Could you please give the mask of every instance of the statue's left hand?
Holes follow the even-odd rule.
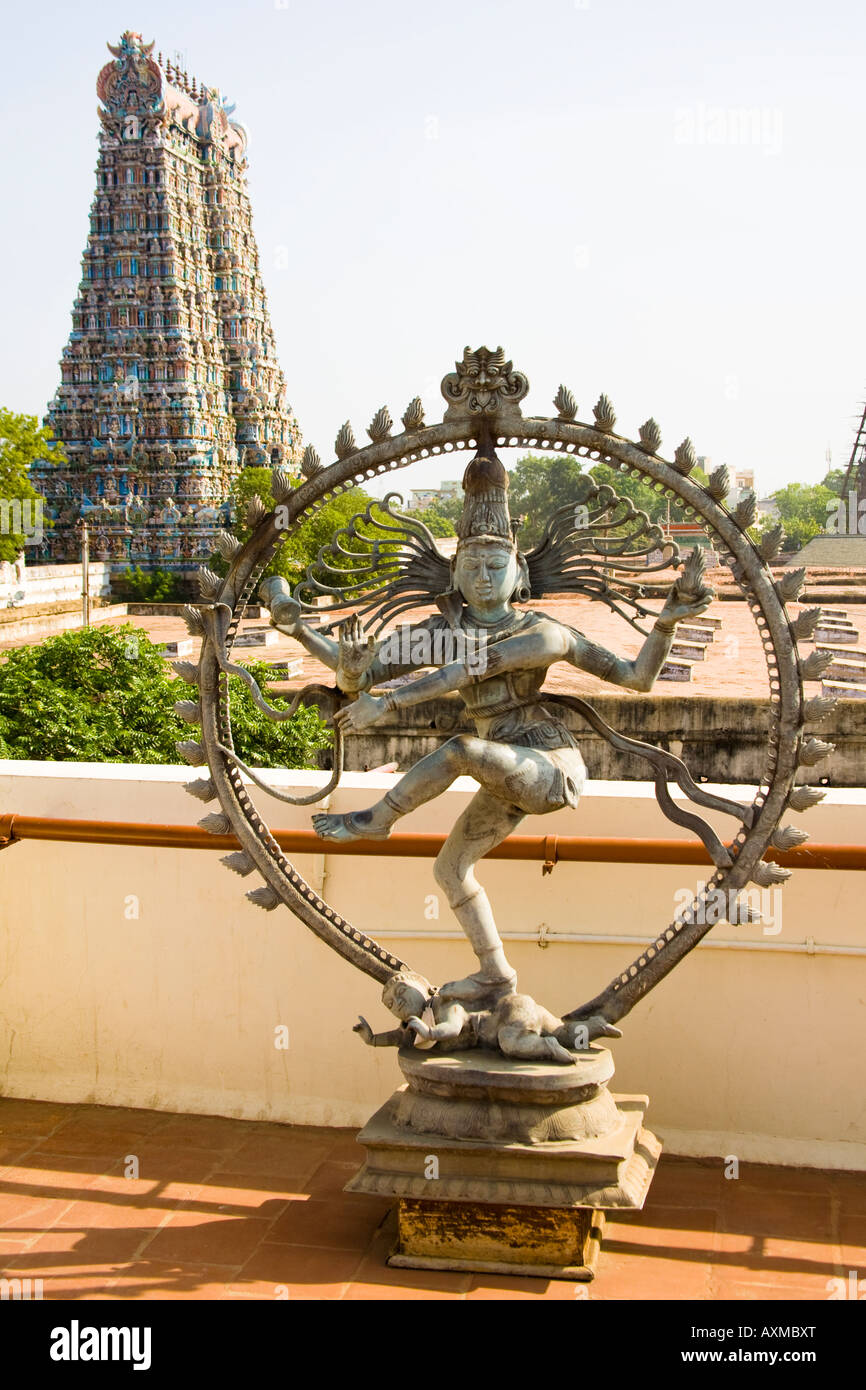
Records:
[[[704,588],[696,594],[683,595],[675,582],[658,617],[674,622],[697,617],[709,607],[715,596],[712,590]]]
[[[357,732],[372,726],[386,711],[385,701],[379,697],[374,697],[362,692],[356,700],[336,712],[334,716],[334,722],[344,734],[348,732]]]

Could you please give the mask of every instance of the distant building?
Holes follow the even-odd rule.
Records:
[[[418,488],[411,491],[407,510],[413,510],[424,509],[440,501],[446,501],[461,495],[462,483],[458,480],[447,480],[442,483],[439,488]]]
[[[780,513],[778,505],[772,497],[757,499],[756,505],[758,518],[768,518],[777,522],[780,518]]]
[[[247,135],[218,89],[199,85],[127,30],[98,76],[100,131],[96,191],[69,341],[61,360],[62,380],[45,418],[68,458],[68,465],[36,464],[31,477],[55,523],[39,548],[38,561],[77,560],[80,546],[76,525],[82,511],[91,519],[91,556],[118,565],[188,569],[210,554],[231,484],[244,464],[293,466],[299,455],[300,431],[286,400],[286,385],[277,360],[246,189]]]
[[[407,510],[424,510],[440,497],[438,489],[428,488],[411,489]]]

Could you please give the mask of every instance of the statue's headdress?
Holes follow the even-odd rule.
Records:
[[[514,537],[508,503],[508,473],[494,451],[489,445],[483,452],[481,448],[466,468],[462,482],[464,493],[463,511],[457,528],[459,550],[462,544],[471,540],[488,540],[514,545]]]

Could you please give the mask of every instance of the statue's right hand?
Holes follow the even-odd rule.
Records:
[[[363,1016],[359,1016],[359,1023],[353,1026],[353,1031],[356,1032],[367,1045],[372,1045],[373,1037],[373,1033],[369,1024]]]
[[[292,597],[289,586],[281,576],[270,576],[260,585],[259,594],[261,600],[270,610],[272,623],[290,635],[295,635],[300,629],[302,625],[300,604]]]
[[[362,690],[366,683],[365,676],[376,657],[376,644],[374,638],[365,636],[360,619],[354,615],[341,624],[339,631],[339,651],[336,672],[337,684],[346,694],[355,694]]]

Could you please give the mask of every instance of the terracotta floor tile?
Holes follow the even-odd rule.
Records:
[[[100,1174],[94,1177],[87,1192],[88,1198],[93,1200],[122,1199],[130,1203],[143,1202],[150,1198],[161,1201],[169,1200],[166,1195],[168,1185],[154,1178],[136,1178],[126,1177],[122,1168],[109,1174]],[[188,1193],[196,1189],[190,1184],[178,1184],[179,1190]]]
[[[827,1250],[822,1259],[794,1254],[782,1254],[778,1249],[766,1254],[759,1248],[753,1254],[724,1257],[715,1256],[713,1262],[713,1280],[721,1284],[762,1284],[792,1287],[807,1287],[818,1291],[822,1291],[828,1280],[838,1273],[833,1250]]]
[[[223,1158],[219,1166],[225,1170],[234,1172],[273,1175],[294,1181],[308,1177],[328,1156],[328,1145],[318,1142],[300,1142],[294,1139],[270,1135],[261,1138],[256,1136],[246,1139],[238,1149]]]
[[[94,1272],[85,1269],[67,1271],[63,1279],[44,1279],[43,1284],[43,1298],[45,1302],[56,1301],[66,1302],[73,1301],[99,1301],[108,1297],[112,1286],[113,1275],[107,1280],[101,1272]]]
[[[5,1165],[16,1164],[24,1160],[38,1142],[36,1138],[7,1138],[0,1137],[0,1176],[1,1178]]]
[[[286,1289],[290,1299],[337,1299],[343,1296],[360,1263],[360,1252],[304,1246],[263,1243],[231,1281],[230,1292],[250,1294],[262,1299],[274,1299]]]
[[[69,1119],[79,1111],[79,1106],[48,1102],[9,1098],[0,1098],[0,1136],[18,1135],[31,1133],[46,1134],[62,1122]]]
[[[713,1254],[721,1263],[735,1265],[739,1261],[746,1261],[757,1251],[762,1250],[765,1237],[751,1232],[742,1230],[732,1231],[717,1228],[713,1237]]]
[[[714,1286],[714,1291],[711,1295],[712,1300],[751,1301],[757,1302],[770,1301],[814,1301],[819,1295],[814,1292],[802,1287],[783,1286],[766,1283],[747,1283],[727,1282],[720,1286]]]
[[[148,1141],[136,1148],[135,1153],[139,1163],[139,1178],[165,1184],[173,1182],[198,1185],[204,1182],[215,1169],[223,1155],[218,1150],[186,1149]]]
[[[749,1271],[721,1269],[716,1265],[711,1272],[710,1297],[714,1300],[723,1300],[729,1298],[782,1298],[786,1294],[793,1299],[809,1298],[816,1300],[828,1298],[829,1282],[834,1274],[833,1269],[814,1275],[776,1269],[756,1270]]]
[[[853,1215],[845,1211],[841,1211],[839,1219],[840,1245],[843,1263],[846,1269],[853,1267],[860,1269],[862,1277],[866,1278],[866,1215]]]
[[[133,1263],[120,1266],[107,1289],[103,1297],[133,1301],[204,1300],[218,1300],[225,1297],[228,1289],[225,1267],[177,1263],[143,1258]]]
[[[55,1169],[47,1170],[21,1165],[5,1169],[0,1176],[0,1230],[5,1225],[2,1215],[5,1199],[39,1198],[54,1201],[66,1205],[82,1199],[100,1180],[105,1180],[105,1176],[98,1168],[90,1171],[76,1163],[73,1169]],[[42,1218],[40,1224],[43,1229],[54,1223]]]
[[[221,1117],[186,1115],[166,1115],[165,1122],[157,1131],[155,1141],[164,1146],[178,1145],[196,1149],[216,1150],[226,1153],[231,1153],[242,1145],[246,1137],[243,1126],[237,1121]]]
[[[247,1136],[252,1132],[260,1138],[275,1138],[289,1144],[323,1146],[329,1149],[343,1137],[354,1132],[341,1128],[336,1128],[269,1121],[231,1121],[242,1127]]]
[[[573,1281],[555,1280],[536,1277],[510,1276],[475,1273],[470,1276],[470,1285],[465,1295],[466,1299],[482,1301],[510,1300],[514,1299],[528,1301],[537,1300],[573,1302],[590,1296],[591,1284],[578,1284]]]
[[[800,1270],[808,1274],[833,1273],[837,1262],[837,1247],[835,1242],[783,1239],[773,1236],[769,1236],[762,1239],[762,1256],[772,1266],[789,1267],[792,1272]]]
[[[714,1210],[658,1206],[632,1215],[619,1214],[606,1222],[603,1248],[610,1253],[627,1254],[674,1252],[692,1252],[706,1261],[713,1253],[718,1214]]]
[[[242,1266],[269,1231],[270,1223],[265,1220],[236,1217],[217,1218],[181,1210],[171,1216],[168,1222],[154,1236],[146,1248],[147,1259],[176,1261],[181,1264],[202,1264],[227,1266],[236,1270]]]
[[[465,1290],[457,1291],[446,1290],[435,1284],[418,1285],[408,1281],[416,1274],[422,1274],[422,1271],[402,1271],[408,1276],[404,1284],[391,1284],[355,1282],[349,1285],[343,1297],[345,1302],[364,1301],[430,1301],[459,1300],[465,1298]],[[464,1278],[469,1276],[454,1276]]]
[[[396,1216],[391,1212],[381,1224],[357,1270],[346,1299],[371,1298],[376,1297],[374,1290],[378,1289],[381,1298],[417,1298],[431,1296],[448,1297],[463,1296],[471,1286],[475,1276],[467,1273],[396,1268],[388,1265],[386,1260],[396,1244]]]
[[[3,1258],[8,1255],[15,1255],[27,1250],[38,1237],[34,1232],[23,1232],[16,1237],[4,1232],[0,1236],[0,1269],[2,1269]]]
[[[302,1202],[292,1202],[274,1224],[268,1236],[269,1242],[358,1250],[365,1249],[390,1208],[391,1200],[369,1197],[362,1202],[343,1196],[324,1200],[312,1198]]]
[[[39,1143],[40,1151],[48,1155],[69,1156],[90,1155],[102,1158],[107,1166],[112,1166],[125,1160],[128,1154],[140,1155],[142,1145],[150,1142],[152,1136],[136,1130],[112,1129],[102,1126],[92,1127],[72,1121],[40,1139]]]
[[[248,1216],[272,1223],[285,1209],[291,1200],[306,1201],[306,1193],[300,1192],[286,1194],[269,1192],[256,1183],[243,1183],[243,1175],[231,1175],[225,1185],[221,1173],[218,1179],[212,1179],[191,1189],[180,1205],[186,1209],[206,1217]]]
[[[611,1255],[606,1252],[603,1243],[596,1280],[592,1284],[593,1299],[664,1300],[689,1300],[706,1298],[708,1294],[710,1263],[648,1255]]]
[[[78,1128],[94,1131],[100,1130],[110,1132],[121,1131],[133,1134],[150,1134],[162,1127],[172,1117],[164,1112],[140,1109],[108,1106],[88,1106],[84,1107],[73,1107],[60,1128],[73,1124]]]
[[[866,1175],[860,1174],[834,1175],[833,1191],[838,1201],[842,1212],[854,1215],[866,1215]]]
[[[6,1259],[7,1267],[25,1268],[28,1272],[46,1277],[64,1277],[69,1270],[83,1269],[101,1273],[106,1279],[117,1264],[131,1260],[137,1253],[148,1233],[133,1229],[96,1229],[85,1231],[69,1228],[56,1228],[37,1237],[25,1252]]]
[[[824,1241],[781,1240],[776,1236],[731,1236],[720,1232],[713,1256],[713,1265],[722,1270],[726,1270],[731,1279],[753,1279],[778,1275],[781,1279],[799,1273],[807,1278],[817,1275],[832,1275],[837,1259],[837,1246]]]
[[[142,1239],[149,1233],[159,1229],[163,1222],[177,1209],[176,1204],[166,1203],[161,1206],[151,1203],[149,1199],[126,1201],[114,1194],[105,1194],[101,1197],[73,1202],[56,1221],[55,1229],[79,1229],[83,1231],[107,1229],[142,1231]]]
[[[351,1132],[343,1131],[337,1131],[345,1136],[332,1145],[328,1154],[328,1159],[334,1162],[353,1163],[359,1166],[364,1160],[364,1151],[363,1146],[359,1145]]]
[[[25,1230],[41,1231],[53,1226],[74,1199],[74,1195],[60,1198],[45,1197],[37,1192],[15,1192],[7,1190],[0,1190],[0,1230],[9,1233]]]
[[[779,1168],[768,1165],[748,1164],[740,1164],[738,1178],[729,1180],[744,1188],[753,1188],[774,1193],[804,1193],[828,1194],[832,1186],[832,1175],[823,1170],[788,1168]]]
[[[697,1163],[667,1158],[663,1155],[655,1172],[648,1195],[645,1209],[651,1209],[657,1206],[676,1206],[717,1208],[721,1198],[723,1179],[723,1165],[720,1159],[713,1163]]]
[[[775,1236],[779,1238],[828,1240],[832,1236],[831,1204],[829,1194],[788,1194],[756,1191],[749,1188],[736,1188],[731,1184],[721,1213],[720,1224],[726,1231],[744,1231]]]
[[[357,1172],[360,1164],[344,1163],[327,1160],[318,1166],[305,1183],[305,1189],[311,1196],[323,1198],[342,1195],[349,1197],[354,1196],[355,1200],[367,1200],[364,1194],[343,1194],[344,1187]]]

